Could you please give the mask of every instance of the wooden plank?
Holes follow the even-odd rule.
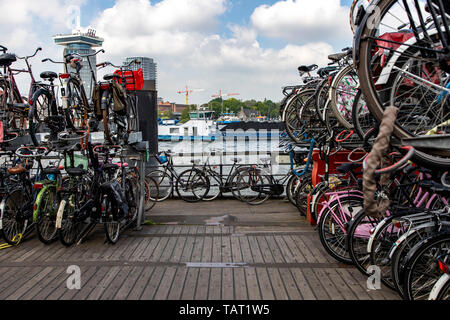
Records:
[[[343,280],[349,287],[356,297],[360,300],[370,300],[372,299],[368,294],[366,289],[351,276],[348,270],[344,269],[336,269],[337,274],[339,274]]]
[[[204,238],[203,236],[204,243],[203,245],[202,262],[212,262],[213,252],[213,238],[209,236],[205,236]]]
[[[236,263],[240,263],[244,262],[242,255],[241,247],[240,244],[239,237],[233,236],[230,237],[231,247],[232,257],[232,261]]]
[[[323,269],[316,269],[314,270],[313,270],[323,287],[327,289],[326,290],[331,300],[344,300],[344,298],[341,293],[335,285],[328,276],[328,273]]]
[[[6,299],[7,300],[16,300],[33,288],[33,287],[48,275],[54,270],[52,267],[46,267],[33,277],[24,283],[13,292],[10,293]]]
[[[147,245],[145,248],[137,258],[137,261],[148,261],[152,255],[157,245],[161,239],[162,238],[153,238],[148,241],[147,240]]]
[[[208,294],[208,300],[220,300],[221,298],[222,274],[222,269],[218,268],[212,268],[211,270]]]
[[[291,268],[290,270],[294,280],[300,292],[303,299],[304,300],[315,300],[317,299],[314,294],[305,277],[300,269]]]
[[[139,245],[130,257],[129,260],[130,261],[140,261],[139,258],[141,258],[145,250],[149,245],[152,239],[145,238]]]
[[[303,241],[301,236],[292,236],[293,241],[296,243],[297,247],[305,258],[307,263],[315,263],[319,262],[317,260],[312,253],[308,248]]]
[[[264,263],[264,259],[259,247],[258,240],[257,242],[256,237],[252,236],[247,236],[248,240],[251,254],[252,254],[254,264],[255,263]],[[246,258],[245,256],[244,259]]]
[[[239,242],[242,255],[242,261],[247,263],[251,263],[255,262],[253,258],[253,255],[252,250],[250,247],[249,239],[246,237],[239,237]]]
[[[202,262],[203,256],[204,238],[202,237],[195,237],[195,241],[194,242],[192,256],[190,260],[190,262]]]
[[[317,234],[313,234],[315,235],[307,236],[302,236],[302,239],[305,244],[312,253],[316,259],[318,263],[325,263],[330,262],[330,256],[325,250],[319,239]]]
[[[245,272],[244,268],[234,268],[233,271],[234,284],[235,294],[235,299],[238,300],[248,300],[248,295],[246,281],[245,276]]]
[[[188,269],[183,267],[184,268],[177,268],[176,274],[173,281],[170,291],[169,290],[168,300],[180,300],[182,293],[184,284],[186,280],[187,272]]]
[[[130,258],[137,249],[142,242],[146,242],[149,240],[146,238],[140,238],[142,239],[136,238],[135,237],[134,242],[125,252],[123,252],[119,259],[119,261],[127,260],[131,259]]]
[[[5,300],[19,288],[24,284],[42,271],[42,269],[33,268],[29,267],[30,268],[22,268],[12,275],[10,277],[7,281],[2,284],[3,289],[0,292],[0,299]]]
[[[262,298],[261,292],[256,272],[256,268],[245,268],[245,275],[247,288],[248,296],[249,300],[261,300]]]
[[[189,237],[187,238],[186,239],[186,244],[181,257],[181,261],[179,262],[190,262],[192,255],[193,245],[195,240],[194,237]]]
[[[30,300],[41,293],[43,291],[48,290],[48,288],[52,288],[51,285],[53,282],[58,283],[58,280],[65,272],[64,268],[53,268],[53,270],[45,277],[32,288],[29,290],[23,295],[16,299],[25,300]]]
[[[222,243],[222,257],[221,261],[224,262],[233,262],[233,258],[231,245],[231,241],[230,236],[223,236],[221,237]]]
[[[101,282],[107,275],[109,270],[111,269],[110,267],[106,267],[102,266],[104,267],[97,267],[94,275],[89,279],[83,279],[83,276],[82,279],[82,283],[81,290],[78,291],[74,297],[75,300],[85,300],[90,294]]]
[[[123,253],[130,249],[134,244],[136,240],[130,237],[130,238],[123,239],[126,240],[118,247],[116,247],[112,245],[108,245],[109,249],[104,253],[104,255],[99,258],[100,260],[111,261],[120,261],[120,258],[122,254]]]
[[[268,268],[267,270],[271,284],[275,297],[276,300],[288,300],[289,298],[280,275],[277,268]]]
[[[101,296],[105,290],[114,279],[121,269],[120,267],[113,267],[108,270],[108,271],[106,275],[100,282],[96,288],[88,295],[87,300],[99,300]]]
[[[173,267],[169,267],[165,269],[165,272],[158,289],[155,294],[154,299],[155,300],[167,300],[168,295],[174,279],[177,269],[178,268]]]
[[[259,246],[260,249],[265,263],[274,263],[275,261],[270,249],[264,236],[257,236],[256,238],[258,242]]]
[[[135,284],[135,285],[131,290],[127,298],[129,300],[139,300],[147,286],[148,283],[155,269],[154,267],[145,267],[141,273]]]
[[[275,300],[275,296],[273,290],[266,268],[256,268],[256,272],[262,296],[262,300]]]
[[[299,249],[293,239],[292,236],[287,236],[287,235],[282,237],[287,246],[286,249],[290,251],[295,262],[300,263],[306,263],[306,259],[304,256],[304,255]]]
[[[201,268],[199,271],[198,280],[197,280],[195,296],[195,300],[207,300],[208,296],[209,285],[211,269],[207,268]]]
[[[295,263],[296,261],[295,257],[294,256],[286,243],[283,238],[283,236],[274,236],[273,238],[281,255],[286,263]],[[271,243],[270,241],[269,244]]]
[[[116,294],[117,294],[125,280],[126,280],[133,268],[128,266],[124,267],[121,267],[120,270],[116,276],[111,282],[107,288],[104,291],[100,298],[102,300],[112,300]]]
[[[158,289],[162,279],[165,272],[165,268],[163,267],[156,267],[140,299],[141,300],[152,300],[155,294]]]
[[[272,236],[265,236],[265,239],[275,262],[278,263],[286,263],[286,260],[283,255],[274,237]]]
[[[98,270],[98,267],[90,267],[88,268],[81,268],[81,287],[88,282],[91,278],[95,276],[95,274]],[[77,295],[78,294],[80,290],[72,289],[74,290],[69,290],[65,284],[65,286],[60,287],[65,289],[63,295],[58,299],[63,300],[73,300],[76,294]],[[66,280],[71,275],[67,274],[67,276]]]
[[[337,271],[339,271],[337,269],[327,268],[322,270],[324,271],[322,272],[326,272],[331,281],[336,287],[342,296],[344,300],[358,300],[356,295],[353,292],[346,282],[345,282]]]
[[[174,249],[175,251],[175,247],[177,240],[177,238],[175,237],[170,237],[166,247],[163,252],[160,258],[159,259],[160,262],[166,262],[170,261],[170,257],[172,256]]]
[[[185,237],[177,237],[177,239],[174,250],[172,254],[172,256],[170,260],[174,262],[180,262],[182,256],[183,250],[184,250],[187,238]]]
[[[159,261],[160,258],[164,252],[169,242],[169,238],[161,238],[161,239],[158,243],[153,251],[151,256],[146,260],[148,261],[152,261],[154,262]]]
[[[144,267],[133,267],[127,277],[115,295],[113,299],[116,300],[126,300],[139,278],[141,274],[144,269]]]
[[[221,237],[219,236],[215,236],[213,237],[212,238],[212,262],[222,262],[222,244]]]
[[[188,273],[187,271],[186,279],[184,284],[183,291],[181,296],[181,300],[193,300],[194,298],[196,287],[197,280],[199,272],[199,268],[188,268]]]
[[[330,300],[331,297],[327,294],[328,290],[328,288],[324,288],[320,281],[317,278],[312,269],[308,268],[305,268],[301,270],[304,276],[310,287],[314,293],[315,297],[319,300]]]
[[[230,268],[223,268],[222,271],[222,299],[225,300],[234,300],[234,287],[233,274],[233,270]]]
[[[289,299],[292,300],[300,300],[303,298],[302,297],[297,286],[290,270],[291,269],[283,268],[279,268],[278,271],[279,273],[287,293]]]

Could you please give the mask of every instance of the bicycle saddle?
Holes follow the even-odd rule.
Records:
[[[337,62],[341,60],[347,56],[347,53],[338,53],[336,54],[332,54],[328,56],[329,59],[335,62]]]
[[[314,64],[309,66],[303,65],[298,68],[298,71],[306,73],[309,72],[311,72],[317,69],[318,67],[318,65]]]
[[[19,165],[18,166],[8,169],[8,173],[12,174],[10,175],[15,175],[26,172],[26,168],[22,167],[24,166]]]
[[[43,168],[42,174],[45,175],[60,175],[61,173],[60,169],[58,168],[45,168],[44,170]]]
[[[47,79],[51,81],[55,80],[54,79],[58,78],[58,74],[54,72],[50,71],[45,71],[40,74],[40,77],[45,80],[47,80]]]
[[[0,66],[4,66],[9,67],[13,62],[17,61],[17,59],[15,55],[13,54],[4,54],[0,55]]]
[[[115,79],[123,79],[123,77],[117,74],[107,74],[102,78],[106,81],[109,81]]]
[[[120,167],[116,164],[106,164],[102,166],[102,170],[105,171],[115,171]]]
[[[66,171],[69,176],[82,176],[87,173],[87,171],[81,168],[67,168]]]

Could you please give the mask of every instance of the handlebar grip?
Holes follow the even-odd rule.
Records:
[[[382,175],[380,174],[385,174],[393,172],[404,166],[414,155],[415,153],[415,149],[411,146],[406,146],[401,149],[408,150],[407,154],[400,160],[396,163],[388,167],[376,170],[375,169],[375,174]],[[364,161],[364,168],[366,168],[366,164],[369,157],[370,157],[370,153]]]
[[[354,135],[354,131],[353,130],[349,131],[345,130],[341,132],[336,138],[336,142],[341,143],[346,141]],[[346,138],[340,139],[339,138],[346,133],[348,132],[350,133],[345,137]]]

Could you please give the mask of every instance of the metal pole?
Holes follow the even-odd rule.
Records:
[[[145,177],[146,169],[145,165],[146,165],[144,157],[146,156],[141,153],[141,159],[139,163],[140,175],[140,189],[139,208],[137,222],[136,226],[135,231],[139,231],[142,230],[142,226],[145,222]]]

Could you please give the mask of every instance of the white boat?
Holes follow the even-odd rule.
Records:
[[[161,141],[175,141],[192,140],[215,141],[219,135],[219,130],[213,118],[214,112],[209,110],[205,111],[194,111],[190,113],[190,120],[183,124],[164,124],[158,126],[158,139]]]

